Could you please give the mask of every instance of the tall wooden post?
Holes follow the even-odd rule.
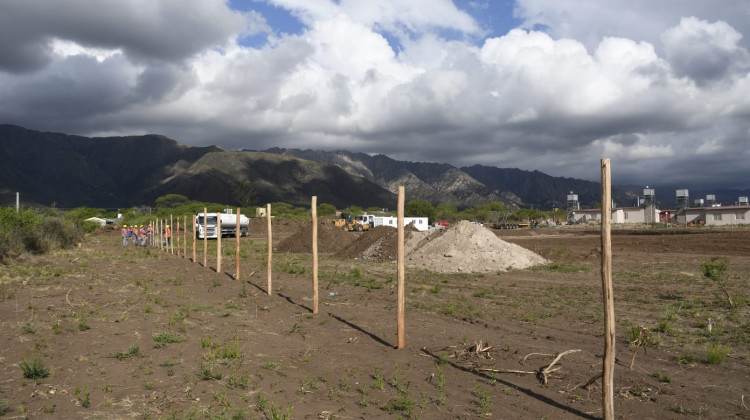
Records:
[[[158,246],[159,250],[163,250],[163,241],[162,224],[162,220],[160,217],[156,222],[156,237],[158,241]]]
[[[173,216],[174,215],[170,214],[170,220],[169,227],[170,231],[169,246],[169,252],[174,255],[174,245],[173,230],[174,226],[173,221]]]
[[[318,233],[317,210],[317,196],[313,196],[311,205],[312,225],[312,247],[313,269],[313,314],[317,314],[319,310],[319,301],[318,278]]]
[[[611,179],[610,158],[603,158],[601,162],[602,215],[601,236],[601,271],[603,291],[605,345],[603,363],[603,389],[603,420],[614,420],[614,373],[615,351],[615,317],[612,272],[611,223]]]
[[[241,222],[241,208],[236,208],[236,229],[235,233],[236,237],[235,262],[235,280],[240,280],[240,252]]]
[[[404,246],[404,186],[398,186],[398,192],[397,215],[397,227],[398,231],[397,238],[397,279],[398,285],[397,322],[398,344],[397,348],[401,349],[405,347],[405,301]]]
[[[203,264],[204,268],[207,268],[207,253],[208,249],[207,244],[207,209],[208,208],[204,207],[204,213],[203,211],[204,217],[204,228],[203,230],[204,234],[203,243],[204,247],[203,254]]]
[[[271,205],[269,202],[267,205],[267,225],[268,245],[267,268],[267,290],[268,296],[272,294],[272,236],[271,210]]]
[[[221,272],[222,261],[221,248],[222,232],[221,221],[222,217],[222,213],[217,213],[217,259],[216,272],[219,273]]]
[[[194,214],[192,217],[193,217],[193,221],[192,226],[193,224],[192,233],[192,254],[193,262],[196,262],[196,257],[197,257],[196,253],[197,223],[197,215]]]
[[[178,216],[177,220],[176,229],[173,233],[173,237],[175,231],[176,233],[177,244],[176,249],[176,255],[180,257],[180,244],[181,246],[180,239],[180,221]]]
[[[187,216],[183,214],[183,229],[182,233],[183,233],[182,237],[183,251],[182,256],[183,254],[183,258],[188,258],[187,255],[187,243],[186,239],[187,231]]]
[[[165,220],[167,219],[159,219],[160,233],[160,249],[166,253],[164,239]]]

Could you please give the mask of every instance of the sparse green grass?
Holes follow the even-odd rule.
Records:
[[[544,265],[537,265],[530,268],[533,271],[545,271],[563,273],[573,273],[586,272],[591,268],[585,264],[572,264],[556,262],[552,262]]]
[[[692,352],[688,351],[684,351],[677,359],[677,363],[683,365],[691,365],[695,364],[695,357]]]
[[[152,334],[152,338],[154,342],[154,348],[161,348],[165,346],[170,343],[175,343],[184,342],[186,339],[171,332],[161,332]]]
[[[113,357],[119,360],[123,360],[138,356],[140,355],[140,350],[138,344],[133,344],[127,348],[125,351],[119,352],[112,354],[112,358]]]
[[[210,338],[201,338],[201,347],[203,348],[206,359],[211,361],[219,359],[242,359],[243,354],[240,349],[238,336],[234,336],[232,340],[224,340],[223,344],[212,343]]]
[[[668,375],[657,371],[651,374],[652,377],[660,382],[665,383],[671,383],[671,377]]]

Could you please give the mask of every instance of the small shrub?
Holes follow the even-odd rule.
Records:
[[[19,365],[23,372],[24,377],[30,379],[38,379],[45,378],[49,376],[49,369],[45,367],[44,362],[38,356],[30,360],[25,358]]]
[[[701,264],[700,266],[703,276],[711,280],[718,285],[725,295],[730,307],[734,307],[734,303],[728,290],[724,278],[729,262],[728,258],[713,257],[710,261]]]
[[[75,387],[74,389],[74,393],[77,398],[78,398],[79,402],[82,407],[87,408],[91,405],[89,392],[86,388],[82,392],[79,387]]]
[[[695,358],[694,356],[691,352],[687,351],[681,355],[677,358],[677,362],[678,364],[687,365],[691,365],[695,364]]]
[[[667,383],[671,383],[671,378],[670,376],[657,371],[658,372],[654,372],[651,376],[660,382]]]
[[[119,360],[124,360],[133,357],[138,356],[140,353],[139,346],[136,344],[132,344],[128,349],[123,352],[120,352],[113,354],[113,358],[114,357]]]
[[[24,334],[35,334],[36,331],[32,323],[28,322],[24,322],[21,326],[21,329]]]
[[[707,347],[707,360],[709,364],[719,364],[723,363],[730,352],[729,347],[718,344],[709,344]]]

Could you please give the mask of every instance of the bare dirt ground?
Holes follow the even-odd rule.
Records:
[[[305,250],[273,253],[272,295],[267,294],[265,221],[253,221],[251,237],[241,239],[241,280],[234,280],[235,238],[223,239],[222,270],[216,271],[216,241],[209,242],[208,267],[203,267],[203,245],[198,241],[197,262],[192,261],[191,241],[187,244],[188,258],[152,248],[123,248],[116,231],[95,233],[78,249],[22,258],[0,266],[0,412],[6,418],[254,418],[258,419],[439,418],[556,419],[601,417],[601,379],[586,387],[580,386],[601,370],[603,343],[599,237],[597,228],[560,227],[531,230],[491,231],[503,239],[534,251],[552,262],[545,267],[475,274],[443,274],[411,268],[407,270],[406,348],[396,351],[396,267],[392,260],[322,253],[320,264],[320,313],[311,315],[311,254]],[[612,236],[617,329],[615,383],[616,418],[750,418],[750,298],[747,287],[750,276],[750,228],[714,229],[616,229]],[[730,307],[720,287],[701,275],[700,265],[715,256],[730,258],[725,281],[735,306]],[[306,226],[303,222],[273,221],[274,244],[279,246]],[[562,358],[544,385],[534,375],[493,371],[536,371],[548,365],[557,353],[580,349]],[[626,333],[641,326],[648,328],[651,345],[638,351],[632,368],[633,348]],[[325,240],[349,246],[364,233],[329,234]],[[720,363],[708,363],[710,344],[722,344],[711,354],[728,354]],[[23,373],[46,372],[47,376],[29,380]]]

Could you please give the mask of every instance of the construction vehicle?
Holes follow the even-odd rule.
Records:
[[[365,231],[369,231],[372,226],[369,219],[367,215],[362,215],[354,217],[349,213],[342,213],[339,219],[333,221],[335,227],[339,227],[346,231],[354,231],[358,232]]]
[[[502,221],[498,222],[499,217],[499,213],[495,212],[496,217],[494,223],[490,226],[494,229],[515,229],[521,227],[519,224],[512,223],[508,223],[508,218],[510,210],[506,208],[503,216]]]

